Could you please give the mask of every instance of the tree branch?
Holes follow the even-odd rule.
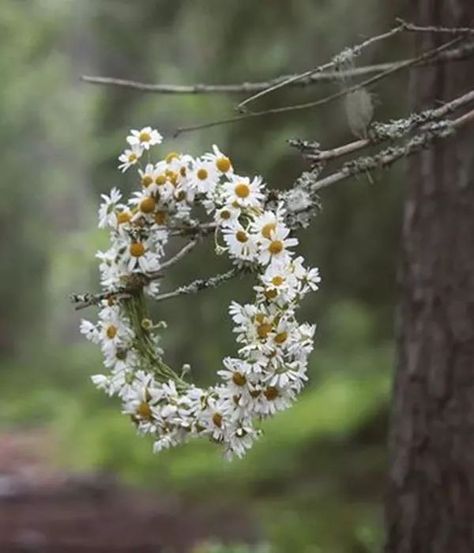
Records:
[[[193,294],[205,289],[215,288],[227,281],[237,276],[241,271],[238,269],[234,268],[226,272],[206,279],[197,279],[187,285],[182,286],[171,292],[162,294],[154,298],[154,301],[163,301],[183,295]]]
[[[414,58],[409,58],[396,61],[357,67],[345,70],[331,71],[324,71],[296,80],[289,80],[296,76],[295,74],[289,75],[284,75],[268,81],[235,83],[227,84],[194,84],[188,85],[143,83],[138,81],[110,77],[82,75],[81,80],[89,84],[120,87],[147,93],[179,95],[226,94],[239,94],[263,91],[274,85],[288,80],[287,86],[300,88],[339,80],[376,74],[380,73],[412,60]],[[467,44],[461,47],[449,50],[430,60],[421,63],[418,65],[428,65],[436,63],[445,63],[453,61],[461,61],[473,55],[474,51],[474,44]]]
[[[277,83],[263,90],[239,103],[236,109],[241,111],[250,103],[272,92],[297,81],[325,71],[339,67],[350,51],[351,58],[358,55],[367,47],[377,42],[390,38],[399,33],[404,29],[404,23],[386,32],[370,38],[358,45],[351,48],[347,48],[337,55],[333,57],[331,61],[299,74],[295,75]]]
[[[388,148],[373,156],[367,157],[362,157],[347,163],[338,171],[318,181],[315,181],[312,186],[312,193],[340,181],[356,175],[366,173],[370,171],[388,167],[403,157],[407,157],[416,153],[421,150],[430,146],[433,142],[451,137],[453,132],[474,121],[474,110],[472,110],[454,120],[441,122],[432,126],[424,132],[416,135],[405,144],[401,146]]]
[[[317,73],[320,73],[326,70],[340,67],[342,62],[349,61],[361,54],[363,50],[375,43],[392,37],[404,31],[411,31],[422,32],[426,31],[433,32],[440,32],[454,34],[474,34],[474,29],[458,28],[450,28],[424,27],[412,25],[398,18],[399,25],[387,32],[370,38],[358,45],[351,48],[347,48],[337,55],[329,62],[297,75],[293,76],[274,85],[250,97],[238,104],[237,109],[242,111],[245,106],[261,97],[290,84],[302,78],[308,77]]]
[[[305,151],[305,157],[312,162],[316,162],[327,161],[348,155],[372,145],[377,144],[391,139],[400,138],[427,123],[431,121],[439,119],[474,101],[474,90],[460,97],[453,100],[436,109],[427,110],[423,112],[414,114],[408,118],[385,124],[373,124],[369,131],[370,138],[358,140],[336,148],[321,151],[315,147],[313,152]],[[387,129],[393,128],[392,133]],[[297,144],[291,144],[297,146]]]
[[[226,124],[230,124],[253,118],[290,112],[303,110],[324,105],[362,88],[366,88],[391,75],[402,70],[434,57],[465,38],[461,36],[454,39],[438,47],[429,50],[416,57],[401,63],[355,85],[315,101],[292,105],[269,109],[264,111],[247,113],[238,116],[187,127],[178,128],[174,134],[175,137],[185,132],[209,128]]]
[[[162,277],[162,274],[165,269],[167,269],[177,263],[189,253],[190,253],[198,243],[198,239],[194,239],[189,242],[171,258],[161,264],[159,270],[153,273],[146,274],[148,281],[152,281]]]
[[[404,30],[409,32],[424,33],[432,33],[445,34],[458,35],[462,34],[467,35],[474,35],[474,29],[470,27],[456,27],[452,28],[439,26],[421,26],[407,22],[401,18],[396,18],[396,21],[400,23]]]

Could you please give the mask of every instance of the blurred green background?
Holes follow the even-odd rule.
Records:
[[[396,270],[403,189],[403,169],[341,183],[321,194],[322,209],[309,229],[298,233],[307,262],[320,268],[323,278],[322,289],[304,304],[304,319],[318,324],[317,348],[312,356],[310,385],[294,408],[266,423],[266,433],[244,460],[226,463],[213,446],[200,442],[153,457],[150,442],[138,438],[116,403],[94,389],[88,376],[101,370],[100,354],[78,334],[80,317],[95,317],[94,311],[77,313],[67,299],[68,293],[99,290],[94,252],[106,244],[106,236],[95,228],[99,195],[115,185],[127,192],[133,185],[132,176],[122,176],[115,167],[128,129],[151,124],[170,137],[175,128],[231,115],[238,96],[162,96],[91,85],[79,81],[80,74],[112,76],[159,83],[232,82],[260,80],[307,69],[329,59],[342,48],[390,27],[404,4],[366,0],[181,1],[73,0],[3,0],[0,4],[0,240],[2,256],[0,267],[0,432],[47,426],[58,438],[59,448],[53,462],[69,470],[114,472],[125,482],[157,492],[175,495],[189,502],[229,506],[251,515],[258,530],[258,540],[276,552],[340,553],[377,551],[383,531],[381,508],[384,483],[386,428],[392,362]],[[318,111],[298,112],[195,132],[165,141],[162,151],[206,152],[214,142],[231,155],[238,172],[263,175],[271,187],[287,188],[307,165],[287,144],[287,138],[317,139],[328,148],[352,139],[341,102]],[[239,280],[214,291],[161,304],[158,317],[170,323],[164,339],[169,361],[176,366],[189,361],[200,383],[212,382],[223,356],[233,352],[234,344],[226,312],[230,298],[248,298],[250,284]],[[215,258],[210,242],[204,244],[166,279],[165,289],[227,268],[226,260]],[[405,75],[379,86],[375,99],[377,120],[395,117],[407,110]],[[313,99],[339,89],[335,83],[300,89],[286,89],[260,102],[261,108]],[[360,64],[403,58],[408,46],[395,41],[372,50],[361,58]]]

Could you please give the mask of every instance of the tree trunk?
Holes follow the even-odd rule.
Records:
[[[403,251],[400,271],[401,293],[398,338],[398,364],[395,378],[390,440],[390,469],[386,509],[387,531],[386,553],[474,553],[474,144],[472,128],[468,128],[454,139],[420,155],[410,163],[403,231]],[[439,100],[449,100],[474,86],[474,63],[470,61],[445,66],[441,65],[413,72],[411,87],[414,109],[436,105]],[[418,0],[412,18],[416,23],[452,26],[471,25],[474,21],[474,0]],[[415,36],[417,48],[431,48],[448,38],[432,34]]]

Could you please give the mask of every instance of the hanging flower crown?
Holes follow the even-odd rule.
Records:
[[[129,146],[119,157],[121,171],[137,166],[141,188],[126,201],[115,187],[108,196],[104,195],[99,211],[99,228],[109,228],[111,245],[107,251],[98,253],[103,291],[94,301],[100,306],[99,321],[95,324],[85,320],[81,321],[81,331],[87,338],[101,347],[107,373],[93,376],[93,382],[110,395],[118,395],[122,402],[123,412],[131,417],[139,432],[154,436],[154,450],[158,451],[203,436],[223,445],[226,457],[242,456],[259,434],[255,422],[290,406],[305,383],[309,355],[313,348],[314,325],[297,323],[295,313],[300,301],[308,292],[317,290],[320,280],[318,270],[305,268],[302,257],[294,257],[293,249],[299,241],[290,236],[284,202],[271,201],[261,177],[250,178],[237,175],[229,158],[217,148],[197,159],[185,154],[172,153],[156,163],[150,163],[150,149],[163,141],[161,135],[149,126],[138,131],[133,129],[127,139]],[[217,371],[220,381],[209,388],[200,388],[188,381],[185,373],[178,374],[164,362],[157,331],[163,326],[150,321],[144,296],[158,300],[175,294],[159,294],[159,283],[164,269],[181,259],[193,246],[201,235],[215,233],[217,253],[227,252],[233,263],[235,272],[254,272],[257,277],[254,302],[243,306],[233,301],[229,309],[238,346],[238,356],[224,358],[222,369]],[[163,261],[166,243],[175,235],[191,237],[186,246],[170,259]],[[210,218],[205,223],[195,218],[194,208],[201,205]],[[210,280],[196,281],[195,288],[211,286]],[[149,159],[145,165],[140,162],[145,155]]]

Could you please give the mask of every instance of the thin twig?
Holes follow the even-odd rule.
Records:
[[[227,94],[232,93],[244,93],[259,90],[266,85],[268,85],[268,82],[263,83],[255,82],[232,84],[197,84],[187,85],[165,84],[150,84],[131,80],[107,77],[82,75],[81,78],[84,82],[101,85],[109,85],[138,90],[144,92],[149,92],[163,94],[181,94],[190,95],[221,93]]]
[[[337,67],[340,63],[339,58],[340,54],[336,56],[329,62],[288,78],[265,89],[239,103],[236,109],[241,111],[250,103],[272,92],[297,81],[328,70]],[[401,32],[404,28],[404,24],[402,24],[389,31],[370,38],[358,45],[351,48],[354,53],[359,53],[367,47],[375,43],[389,38]]]
[[[345,156],[365,148],[373,144],[382,142],[384,140],[378,140],[375,135],[375,139],[371,138],[357,140],[336,148],[319,151],[315,150],[314,154],[312,153],[305,153],[305,155],[311,162],[327,161]],[[420,123],[424,124],[434,120],[439,119],[453,112],[463,106],[474,101],[474,90],[460,97],[453,100],[436,109],[426,111],[416,115],[413,120],[413,125],[406,132],[410,132],[417,128]],[[383,139],[388,140],[388,136]]]
[[[177,263],[191,251],[192,251],[199,241],[196,239],[194,239],[189,242],[171,258],[161,264],[159,269],[155,272],[146,274],[146,278],[150,281],[156,280],[157,278],[161,278],[164,270],[167,269]]]
[[[185,132],[209,128],[225,124],[230,124],[253,118],[302,110],[321,106],[362,88],[366,88],[387,77],[395,73],[424,61],[446,50],[455,44],[464,39],[464,37],[458,37],[438,47],[429,50],[412,59],[402,63],[379,74],[363,81],[351,87],[342,90],[315,101],[270,109],[257,112],[246,113],[235,117],[218,120],[202,124],[186,127],[178,128],[174,134],[175,137]]]
[[[82,81],[92,84],[126,88],[146,93],[189,95],[212,94],[238,94],[263,91],[276,84],[297,76],[293,75],[284,75],[268,81],[224,84],[197,84],[187,85],[165,84],[154,84],[125,79],[99,76],[81,76]],[[326,71],[310,75],[308,77],[288,82],[288,86],[295,87],[305,87],[321,83],[330,82],[346,78],[363,77],[368,75],[377,74],[412,60],[412,58],[397,61],[357,67],[339,71]],[[474,51],[474,44],[467,45],[444,52],[438,57],[419,64],[443,63],[462,60],[472,55]]]
[[[238,269],[234,268],[226,272],[207,279],[197,279],[187,285],[180,287],[173,291],[159,295],[154,298],[154,301],[163,301],[183,295],[193,294],[205,289],[215,288],[221,284],[237,276],[240,272]]]
[[[398,19],[399,25],[387,32],[368,39],[361,44],[345,50],[338,55],[334,57],[332,61],[297,75],[290,77],[263,90],[239,103],[236,109],[241,111],[251,102],[256,100],[261,97],[290,84],[298,80],[329,69],[336,67],[340,64],[341,55],[346,51],[351,51],[353,56],[357,56],[366,48],[377,42],[390,38],[403,31],[430,32],[437,32],[455,34],[474,34],[474,29],[460,28],[450,28],[424,27],[412,25],[401,19]]]
[[[407,22],[401,18],[396,18],[396,21],[400,23],[403,27],[405,31],[420,33],[432,33],[445,34],[458,35],[463,34],[474,35],[474,28],[468,27],[454,27],[454,28],[435,26],[421,26],[411,23]]]

